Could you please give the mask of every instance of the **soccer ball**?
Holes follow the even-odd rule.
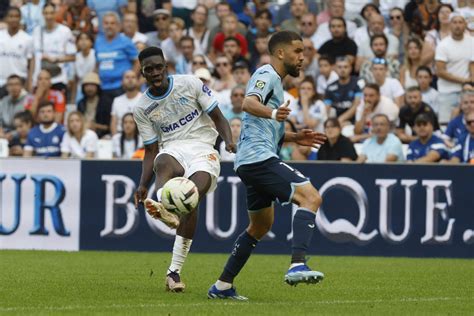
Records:
[[[194,210],[198,204],[199,200],[199,193],[197,188],[193,181],[183,177],[176,177],[166,182],[162,189],[161,198],[163,206],[169,211],[181,216],[188,214]]]

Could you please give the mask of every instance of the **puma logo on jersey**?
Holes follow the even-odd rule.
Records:
[[[194,118],[199,116],[199,112],[196,108],[194,111],[186,115],[185,117],[181,118],[177,121],[166,126],[162,126],[160,127],[163,132],[166,133],[172,132],[181,127],[192,121]]]

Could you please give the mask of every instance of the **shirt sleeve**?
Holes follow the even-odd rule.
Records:
[[[407,151],[407,160],[409,161],[416,160],[414,159],[413,150],[413,143],[410,143]]]
[[[437,151],[441,158],[442,157],[446,157],[447,155],[447,149],[445,145],[441,140],[440,142],[434,143],[430,145],[430,151]]]
[[[97,134],[93,131],[90,131],[90,133],[88,133],[88,139],[85,148],[86,153],[93,152],[91,153],[96,153],[98,148],[98,138]]]
[[[150,145],[159,140],[159,137],[153,127],[153,123],[146,117],[142,108],[140,107],[135,107],[134,112],[134,119],[136,123],[144,145]]]
[[[66,33],[65,54],[68,55],[75,55],[77,52],[77,48],[74,37],[70,29],[68,28]]]
[[[459,158],[460,161],[463,161],[463,157],[462,152],[463,151],[462,144],[458,143],[452,150],[452,157],[456,157]]]
[[[197,100],[200,107],[207,113],[209,113],[216,108],[219,104],[210,88],[201,81],[201,80],[194,76],[190,76],[191,80],[191,84],[195,90]]]
[[[61,153],[69,153],[71,152],[70,147],[70,138],[68,133],[66,133],[63,138],[61,142],[60,147]]]
[[[446,62],[448,61],[448,55],[444,45],[442,44],[444,43],[440,43],[437,47],[435,53],[435,61],[439,61]]]
[[[262,104],[265,104],[269,95],[273,94],[274,79],[272,75],[269,71],[265,70],[261,70],[255,74],[250,80],[247,87],[246,96],[257,96]]]

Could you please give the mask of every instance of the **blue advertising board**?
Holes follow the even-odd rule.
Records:
[[[455,166],[378,164],[301,163],[291,165],[310,178],[323,197],[324,203],[317,216],[317,227],[309,253],[317,255],[356,255],[422,257],[449,257],[474,258],[474,187],[472,183],[474,168],[466,166]],[[148,216],[141,207],[137,211],[133,205],[133,194],[140,176],[141,163],[128,161],[83,161],[81,168],[80,250],[171,251],[175,232]],[[200,206],[198,228],[194,239],[192,252],[228,253],[235,239],[249,224],[246,209],[245,187],[232,169],[232,163],[223,163],[218,188],[213,194],[209,194]],[[291,223],[296,206],[278,206],[275,212],[275,222],[271,231],[258,246],[256,253],[286,254],[290,252],[292,232]]]

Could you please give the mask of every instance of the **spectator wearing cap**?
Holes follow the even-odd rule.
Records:
[[[195,53],[198,54],[205,54],[207,51],[207,44],[209,40],[210,31],[207,27],[208,9],[205,5],[199,4],[194,9],[191,15],[192,26],[186,29],[186,34],[194,39]]]
[[[154,11],[154,19],[155,31],[150,32],[146,33],[148,46],[152,46],[161,47],[162,42],[169,37],[169,30],[171,19],[171,15],[169,11],[165,9],[159,9]]]
[[[133,13],[125,13],[123,17],[123,34],[133,41],[132,42],[135,46],[138,42],[139,43],[147,44],[148,38],[145,34],[138,31],[138,22],[137,15]]]
[[[416,129],[414,131],[415,120],[418,115],[423,114],[429,116],[433,126],[436,131],[440,129],[437,117],[432,108],[427,104],[422,101],[421,90],[417,87],[411,87],[407,90],[406,97],[406,104],[400,109],[399,118],[399,123],[397,127],[396,133],[400,140],[405,143],[409,143],[417,139]],[[406,131],[408,126],[412,131],[412,133]]]
[[[371,118],[372,132],[372,136],[364,141],[360,154],[357,160],[359,162],[368,162],[377,163],[390,162],[403,161],[404,157],[402,148],[402,144],[398,138],[390,132],[391,126],[391,121],[387,115],[379,113],[375,115]]]
[[[373,58],[372,61],[372,65],[371,70],[376,84],[380,87],[380,91],[381,95],[387,97],[393,101],[400,107],[403,105],[405,92],[399,80],[394,78],[388,77],[388,68],[387,61],[382,58]]]
[[[18,8],[12,7],[8,9],[5,19],[8,28],[0,31],[0,65],[0,98],[4,97],[7,93],[7,79],[11,75],[15,74],[26,80],[26,87],[29,92],[32,88],[32,79],[35,66],[34,53],[33,38],[21,29],[20,21],[21,17],[21,12]]]
[[[64,126],[55,122],[55,115],[54,104],[49,101],[44,101],[38,105],[38,111],[37,120],[39,124],[31,129],[28,134],[27,142],[24,148],[23,156],[26,157],[36,156],[47,157],[58,157],[61,155],[60,146],[65,130]]]
[[[338,80],[328,85],[328,86],[325,92],[324,102],[328,108],[326,113],[331,113],[330,108],[334,108],[336,115],[341,123],[344,125],[350,124],[353,120],[358,105],[362,94],[358,82],[357,77],[351,75],[352,70],[352,66],[347,58],[339,58],[336,62],[336,72],[338,76]]]
[[[154,24],[154,18],[153,13],[155,10],[164,8],[171,12],[172,9],[171,0],[150,0],[152,1],[146,0],[131,0],[129,7],[136,5],[136,11],[132,7],[128,12],[136,12],[137,17],[138,19],[139,31],[146,34],[146,33],[151,32],[155,29]]]
[[[333,161],[337,161],[348,162],[357,160],[358,156],[356,152],[353,144],[350,139],[341,134],[342,129],[339,120],[336,118],[328,118],[324,123],[324,131],[327,136],[327,140],[319,149],[317,155],[317,160]]]
[[[443,140],[439,137],[433,134],[434,130],[432,116],[426,113],[421,113],[417,115],[414,124],[414,129],[418,138],[410,143],[407,152],[407,160],[416,163],[426,163],[439,162],[440,160],[449,158],[449,153]]]
[[[121,86],[122,84],[122,76],[125,71],[132,69],[138,73],[139,71],[139,64],[137,58],[138,53],[136,48],[132,41],[126,36],[119,33],[120,25],[119,16],[114,12],[108,12],[103,16],[104,34],[99,34],[96,40],[94,48],[95,48],[98,72],[100,78],[102,91],[105,97],[112,103],[113,99],[123,93]]]
[[[385,59],[388,67],[388,73],[390,77],[395,78],[399,78],[400,72],[400,64],[397,58],[390,57],[387,53],[388,41],[387,37],[383,34],[375,34],[370,39],[370,45],[374,56],[370,57],[362,58],[358,57],[356,61],[356,70],[359,69],[359,75],[362,80],[363,78],[365,82],[373,83],[375,80],[371,71],[372,62],[373,58]],[[359,64],[360,68],[357,68]]]
[[[347,56],[349,59],[351,64],[353,64],[357,55],[357,46],[355,42],[347,36],[346,22],[344,18],[338,17],[332,17],[330,21],[329,26],[332,38],[327,41],[322,45],[318,51],[320,55],[325,55],[330,56],[334,58]]]
[[[249,71],[249,67],[247,62],[243,61],[238,61],[233,65],[232,70],[232,74],[236,83],[237,84],[246,86],[248,82],[250,79],[251,75]]]
[[[389,57],[394,58],[398,61],[399,42],[398,38],[391,34],[385,31],[385,24],[383,16],[378,14],[372,14],[370,17],[367,32],[364,36],[360,38],[354,39],[358,46],[357,56],[358,60],[358,65],[362,65],[363,61],[370,60],[375,57],[382,57],[386,58]],[[383,56],[378,55],[374,50],[372,43],[372,38],[376,35],[384,35],[386,43],[385,44],[385,50]]]
[[[84,97],[78,102],[77,109],[80,112],[84,114],[86,128],[93,130],[101,138],[110,133],[111,108],[112,104],[103,94],[99,77],[96,73],[91,72],[84,77],[82,84],[82,92]]]
[[[272,26],[272,13],[267,9],[263,9],[265,10],[257,11],[254,18],[254,22],[255,26],[250,28],[246,34],[246,39],[249,47],[248,47],[251,58],[256,58],[259,54],[256,47],[256,42],[257,36],[267,36],[275,32],[275,30]]]
[[[448,139],[450,146],[459,143],[465,136],[468,132],[467,130],[466,115],[471,112],[474,112],[474,91],[466,91],[461,94],[461,106],[460,104],[461,113],[450,121],[448,125],[444,135]]]
[[[179,45],[180,53],[181,53],[177,60],[176,65],[176,74],[192,74],[192,62],[195,48],[194,45],[194,39],[188,36],[183,36],[180,40]]]
[[[291,0],[290,2],[290,6],[291,18],[286,20],[281,23],[281,30],[285,30],[292,31],[298,33],[300,33],[300,29],[301,19],[304,14],[308,12],[308,7],[304,0]]]
[[[431,86],[433,78],[432,72],[430,68],[426,66],[419,66],[416,72],[416,78],[417,84],[422,94],[422,101],[428,104],[432,108],[435,113],[438,113],[439,111],[438,97],[439,93],[436,89]]]
[[[38,113],[38,108],[39,104],[44,103],[49,101],[53,104],[54,108],[55,121],[59,123],[63,122],[65,110],[66,110],[66,102],[64,94],[60,91],[52,89],[51,74],[46,70],[41,70],[38,76],[37,81],[37,85],[33,95],[27,95],[25,102],[25,109],[30,110],[35,118]]]
[[[213,41],[209,57],[213,60],[219,54],[224,52],[224,45],[225,39],[230,37],[234,37],[240,42],[240,46],[241,50],[240,54],[242,57],[246,57],[248,53],[248,45],[247,41],[243,35],[238,32],[238,22],[237,17],[233,12],[223,18],[222,28],[222,32],[217,33]]]
[[[172,70],[176,67],[175,66],[182,55],[180,48],[180,40],[184,37],[184,32],[185,24],[183,20],[179,18],[172,18],[169,28],[169,37],[161,43],[161,48],[163,51],[164,56],[169,68]]]
[[[96,16],[98,17],[98,21],[99,33],[105,32],[103,20],[105,16],[106,16],[108,12],[112,12],[116,13],[119,18],[120,19],[124,13],[128,11],[129,4],[127,0],[87,0],[87,5],[91,10],[95,12]]]
[[[474,164],[474,110],[465,115],[467,131],[468,132],[452,150],[452,155],[451,162],[460,163],[458,162]]]
[[[243,114],[244,114],[242,106],[244,97],[245,97],[245,86],[243,85],[236,85],[231,91],[231,97],[230,95],[231,103],[231,107],[224,110],[223,109],[223,114],[226,119],[230,121],[231,119],[236,118],[243,119]]]
[[[330,0],[329,3],[329,19],[324,22],[318,18],[318,28],[316,34],[316,38],[315,47],[318,51],[322,45],[326,42],[332,38],[329,25],[332,18],[336,17],[340,18],[344,18],[345,10],[345,2],[341,0]],[[346,21],[346,30],[349,38],[354,38],[354,34],[357,28],[357,26],[354,22],[350,21]]]
[[[452,12],[450,16],[451,35],[442,40],[437,47],[435,59],[438,78],[439,103],[440,107],[439,112],[439,119],[441,123],[446,123],[450,120],[451,111],[457,106],[463,83],[474,81],[474,37],[465,34],[466,26],[466,22],[463,16],[456,12]]]
[[[358,136],[359,139],[369,136],[372,128],[371,123],[373,123],[372,118],[378,114],[382,114],[388,119],[390,128],[394,127],[398,119],[400,108],[390,99],[381,95],[379,86],[376,84],[367,84],[363,90],[363,98],[357,108],[356,115],[356,121],[354,129],[354,133]]]

